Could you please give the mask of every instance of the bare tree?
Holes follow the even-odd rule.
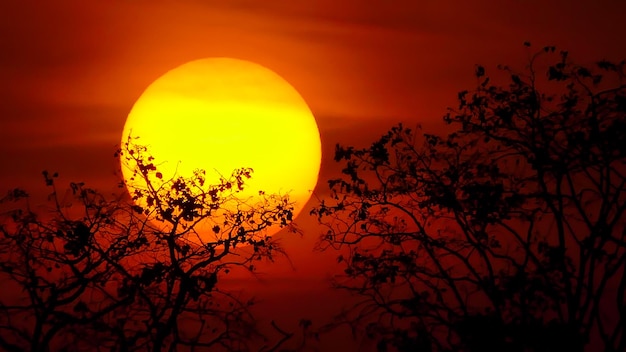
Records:
[[[293,207],[287,196],[264,195],[261,201],[252,204],[236,197],[252,174],[250,169],[235,170],[230,177],[221,179],[218,184],[206,187],[204,173],[201,169],[192,176],[164,179],[147,149],[130,139],[117,154],[135,173],[131,195],[133,202],[122,197],[109,199],[81,184],[72,183],[68,195],[59,195],[55,181],[57,175],[44,172],[45,182],[52,189],[50,213],[37,213],[31,210],[26,192],[12,189],[2,201],[4,218],[0,224],[0,279],[6,290],[0,297],[0,347],[8,351],[89,350],[105,350],[110,351],[201,349],[243,351],[258,347],[261,335],[249,308],[254,303],[251,299],[220,288],[219,279],[237,267],[253,271],[255,262],[272,259],[275,254],[284,254],[275,240],[265,234],[264,229],[271,225],[290,226]],[[263,350],[275,350],[292,335],[275,326],[283,338]]]
[[[626,351],[626,154],[626,104],[625,63],[599,61],[594,69],[571,63],[566,52],[555,53],[555,47],[547,47],[530,57],[529,64],[521,73],[504,66],[499,71],[508,81],[502,86],[491,84],[482,66],[476,66],[477,89],[459,93],[459,106],[444,117],[452,132],[444,136],[415,132],[398,124],[366,149],[337,146],[335,160],[344,164],[343,177],[329,180],[332,198],[321,202],[312,212],[328,230],[319,243],[320,249],[339,249],[338,261],[345,264],[345,274],[335,278],[334,285],[360,296],[359,302],[342,313],[332,325],[347,323],[379,342],[378,350],[419,351]],[[537,73],[538,68],[555,55],[559,58],[545,66],[546,76]]]

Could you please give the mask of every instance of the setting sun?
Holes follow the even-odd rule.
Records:
[[[181,176],[188,177],[198,168],[206,171],[207,184],[219,183],[220,176],[229,176],[234,169],[253,168],[252,178],[246,182],[246,189],[237,195],[238,199],[253,204],[260,191],[270,194],[289,195],[291,201],[295,202],[294,217],[302,210],[316,184],[321,160],[321,144],[317,124],[308,106],[296,90],[280,76],[268,69],[252,62],[228,58],[207,58],[186,63],[166,73],[151,84],[137,100],[127,118],[122,135],[122,143],[126,142],[129,136],[138,137],[137,143],[148,147],[165,179]],[[131,185],[132,170],[122,166],[123,175],[126,182]]]

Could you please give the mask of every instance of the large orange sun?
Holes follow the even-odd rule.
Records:
[[[190,177],[195,169],[205,169],[207,184],[218,184],[221,176],[229,176],[236,168],[253,168],[252,178],[247,181],[245,190],[236,196],[248,200],[259,196],[259,190],[269,194],[288,194],[291,201],[295,202],[294,217],[302,210],[317,182],[321,159],[321,146],[319,132],[315,119],[305,101],[289,83],[272,71],[260,65],[247,61],[228,58],[207,58],[186,63],[169,71],[152,83],[137,100],[127,118],[122,135],[122,145],[128,140],[128,136],[139,137],[137,144],[146,146],[159,163],[159,170],[165,179],[181,176]],[[122,166],[122,172],[127,185],[132,186],[132,170]]]

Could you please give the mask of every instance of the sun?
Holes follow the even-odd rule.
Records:
[[[247,180],[245,190],[236,196],[249,200],[259,196],[259,190],[269,194],[288,194],[291,201],[295,203],[294,219],[309,199],[316,185],[321,161],[321,146],[319,130],[316,121],[307,104],[294,87],[276,73],[256,63],[232,58],[207,58],[186,63],[169,71],[150,84],[133,106],[127,118],[122,135],[122,146],[127,141],[129,136],[138,137],[137,144],[145,145],[159,163],[159,170],[165,179],[181,176],[190,177],[196,169],[205,169],[207,184],[217,184],[222,176],[229,176],[236,168],[253,168],[252,178]],[[122,165],[122,173],[127,186],[133,186],[132,170]],[[278,228],[270,228],[269,234],[277,232]],[[200,237],[205,236],[215,236],[209,233]]]

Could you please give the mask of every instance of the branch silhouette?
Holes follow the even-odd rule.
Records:
[[[80,183],[70,183],[69,198],[59,196],[56,183],[57,175],[43,172],[44,181],[51,191],[49,212],[36,213],[30,207],[28,193],[18,189],[10,191],[1,201],[4,211],[0,228],[0,280],[7,289],[0,297],[0,348],[11,351],[88,350],[133,351],[141,350],[174,351],[182,348],[239,351],[253,350],[264,339],[250,310],[255,301],[239,293],[227,291],[219,282],[236,268],[254,271],[256,262],[285,254],[276,240],[265,234],[264,229],[272,225],[291,226],[293,207],[287,196],[264,195],[257,204],[243,204],[236,196],[252,173],[250,169],[235,170],[230,177],[221,179],[216,185],[205,187],[204,171],[199,170],[190,177],[175,177],[165,181],[148,149],[130,138],[115,155],[134,170],[134,177],[141,182],[132,183],[130,193],[133,202],[121,197],[110,199]],[[274,350],[293,336],[273,324],[281,338],[276,343]],[[199,227],[205,221],[214,221],[212,228]]]
[[[555,47],[547,47],[530,56],[528,68],[519,72],[505,66],[498,67],[507,80],[502,86],[493,84],[482,66],[476,68],[477,88],[458,93],[459,105],[443,118],[452,129],[448,135],[435,135],[397,125],[365,149],[336,145],[335,160],[343,165],[343,177],[328,181],[332,199],[323,201],[310,212],[327,228],[318,245],[321,250],[339,250],[338,261],[345,266],[345,274],[335,277],[334,286],[351,292],[362,299],[344,311],[325,330],[347,323],[357,332],[377,341],[378,351],[581,351],[586,350],[621,351],[626,350],[626,217],[626,87],[624,62],[599,61],[593,68],[573,64],[566,52],[556,52]],[[545,77],[537,73],[542,65],[547,66]]]

